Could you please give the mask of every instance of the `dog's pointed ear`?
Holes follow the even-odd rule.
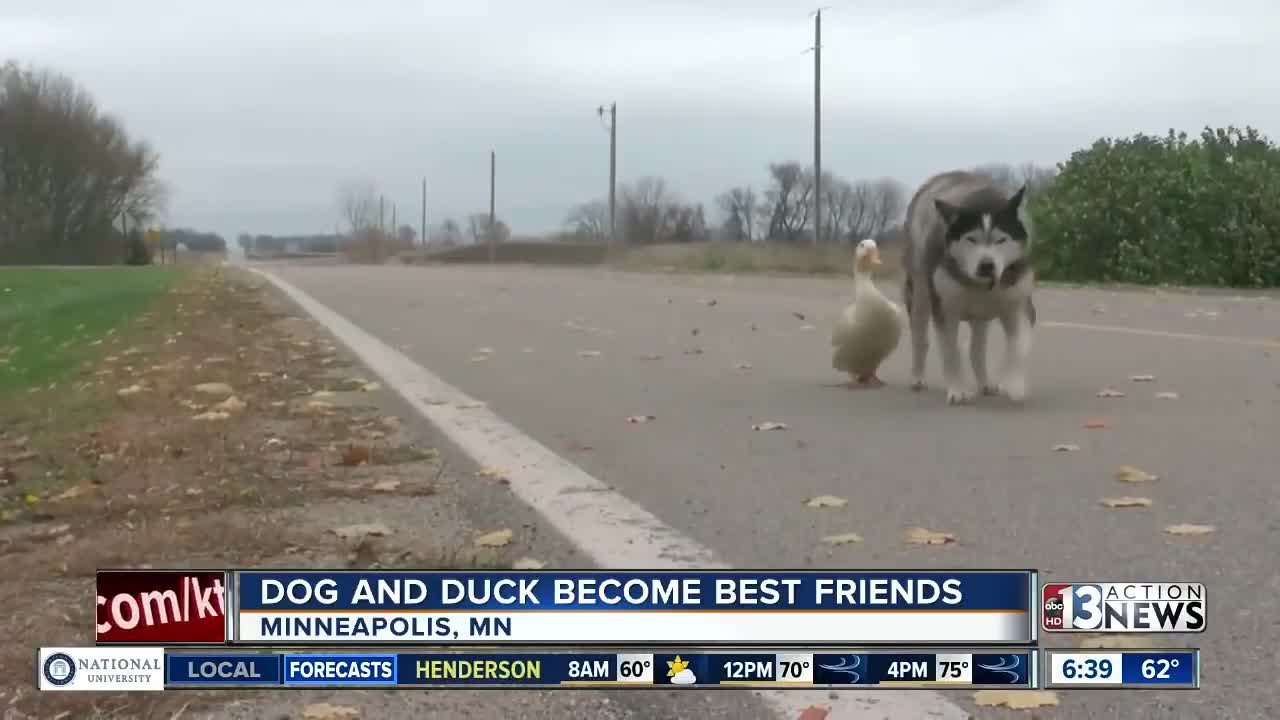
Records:
[[[960,210],[955,206],[942,199],[935,199],[934,202],[936,208],[946,225],[949,226],[953,225],[960,215]]]
[[[1007,210],[1016,214],[1020,207],[1025,195],[1028,186],[1024,183],[1010,198],[1007,204]]]

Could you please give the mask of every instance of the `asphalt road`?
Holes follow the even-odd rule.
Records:
[[[1263,297],[1042,288],[1028,400],[1023,408],[989,397],[968,408],[945,405],[935,344],[926,393],[908,391],[906,340],[881,374],[887,388],[850,392],[830,366],[829,327],[852,290],[846,281],[785,278],[657,275],[535,268],[300,267],[272,264],[271,270],[494,410],[517,427],[739,567],[951,568],[1035,567],[1050,579],[1200,581],[1209,587],[1208,631],[1201,635],[1156,637],[1155,644],[1204,648],[1201,692],[1069,691],[1058,708],[1034,711],[1050,718],[1258,718],[1280,716],[1280,691],[1274,681],[1280,626],[1279,500],[1274,485],[1280,473],[1280,301]],[[957,543],[933,548],[905,544],[903,530],[916,525],[955,534]],[[1127,485],[1112,478],[1119,465],[1133,465],[1160,477],[1150,485]],[[1212,524],[1217,531],[1205,537],[1173,537],[1162,529],[1176,523]],[[1099,499],[1127,495],[1150,497],[1149,509],[1107,509]],[[850,499],[840,510],[806,508],[803,500],[825,493]],[[820,537],[856,531],[865,542],[830,549]],[[991,368],[998,374],[1004,338],[993,331]],[[786,423],[786,431],[752,432],[762,420]],[[652,423],[628,424],[631,415],[656,415]],[[968,693],[947,696],[972,710]],[[1077,452],[1054,452],[1057,444],[1079,444]],[[978,717],[1028,716],[983,710]],[[472,360],[481,348],[493,350],[485,361]],[[1105,386],[1126,396],[1097,397]]]

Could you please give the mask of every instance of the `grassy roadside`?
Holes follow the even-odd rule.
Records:
[[[180,277],[182,271],[172,267],[112,269],[30,269],[0,268],[0,398],[17,391],[56,381],[95,353],[96,347],[123,322],[136,315],[163,293]]]
[[[24,307],[61,307],[60,326],[75,329],[76,344],[51,347],[75,353],[60,377],[15,393],[23,402],[0,402],[0,567],[0,601],[7,611],[0,624],[9,641],[0,652],[0,700],[7,718],[167,718],[202,711],[201,717],[232,717],[261,700],[261,694],[239,692],[110,694],[94,693],[38,693],[33,688],[32,651],[38,646],[91,644],[93,571],[99,567],[301,566],[330,567],[440,567],[509,566],[520,546],[479,547],[471,541],[494,527],[475,528],[448,502],[446,490],[455,482],[433,449],[417,446],[398,418],[383,412],[385,390],[362,377],[315,326],[295,318],[233,270],[207,267],[186,270],[155,286],[151,301],[117,304],[114,318],[97,303],[41,301],[35,291],[24,290]],[[301,693],[265,701],[302,707],[309,696]],[[370,710],[364,717],[418,717]],[[247,717],[280,717],[251,711]],[[115,282],[137,280],[121,273]]]

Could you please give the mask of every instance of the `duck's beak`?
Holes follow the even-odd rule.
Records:
[[[881,266],[883,263],[878,248],[872,248],[868,254],[868,262],[872,267]]]

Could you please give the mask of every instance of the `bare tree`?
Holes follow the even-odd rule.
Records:
[[[725,235],[730,240],[740,242],[752,242],[756,240],[755,221],[759,213],[756,193],[750,186],[735,187],[717,197],[716,202],[725,216],[722,228]]]
[[[767,223],[767,236],[771,241],[796,242],[803,239],[813,204],[811,198],[813,185],[811,172],[807,172],[799,162],[771,163],[769,167],[771,184],[765,195],[766,201],[762,207],[762,217]]]
[[[609,206],[606,200],[597,199],[574,206],[566,216],[563,224],[572,231],[576,239],[597,242],[602,242],[607,239],[609,230]]]
[[[663,178],[648,176],[624,185],[621,189],[618,200],[619,228],[624,242],[630,244],[654,244],[662,241],[664,222],[668,216],[668,208],[678,200],[668,190]]]
[[[495,219],[494,225],[490,228],[490,218],[488,212],[477,212],[469,215],[467,220],[469,233],[471,237],[471,242],[475,244],[488,243],[492,234],[493,241],[498,243],[507,242],[510,238],[510,228],[500,219]]]
[[[353,237],[379,228],[379,198],[377,188],[372,182],[365,180],[352,180],[344,184],[338,191],[338,202],[340,213]]]

